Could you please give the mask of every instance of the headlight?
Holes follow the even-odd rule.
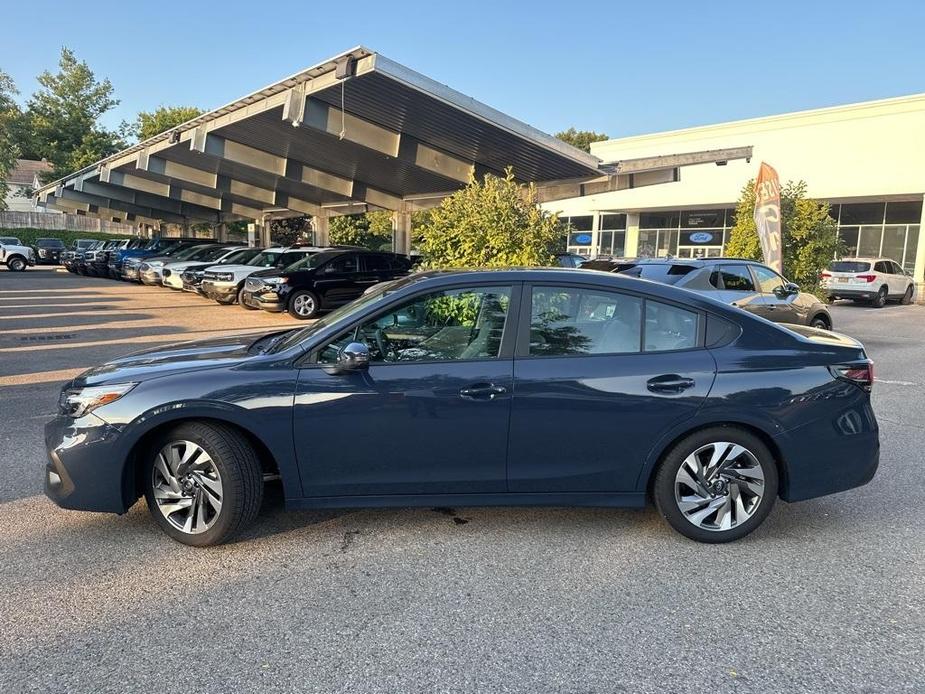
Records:
[[[101,386],[64,390],[58,403],[62,414],[75,418],[79,418],[104,405],[114,402],[122,397],[135,387],[136,383],[126,383]]]
[[[266,278],[262,278],[263,283],[268,285],[272,285],[285,284],[288,282],[288,278],[275,277],[268,277]]]
[[[214,275],[215,281],[224,282],[230,282],[234,281],[234,273],[215,273]]]
[[[168,277],[172,274],[171,270],[167,269],[164,269],[162,272],[163,277]]]
[[[147,264],[151,268],[158,268],[163,266],[164,265],[164,261],[152,261]]]

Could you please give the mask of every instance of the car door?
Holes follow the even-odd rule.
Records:
[[[716,366],[711,354],[703,347],[704,315],[677,305],[637,295],[572,284],[525,286],[514,367],[515,388],[511,414],[508,472],[508,491],[519,493],[567,492],[632,492],[652,446],[667,432],[696,413],[712,387]]]
[[[896,290],[895,292],[897,296],[902,296],[906,291],[910,283],[909,277],[906,274],[900,265],[894,261],[890,261],[890,266],[892,269],[892,273],[896,280]]]
[[[761,294],[760,303],[762,310],[758,313],[769,320],[781,323],[806,323],[803,309],[796,301],[800,293],[784,291],[784,286],[788,284],[787,280],[770,268],[760,265],[750,265],[754,274],[757,287]]]
[[[897,273],[897,269],[894,263],[889,260],[885,260],[878,264],[882,263],[884,275],[889,287],[889,295],[892,297],[902,295],[905,290],[905,284],[904,277]]]
[[[513,383],[513,352],[520,284],[508,283],[463,286],[421,293],[356,324],[314,352],[300,371],[294,403],[294,440],[305,496],[481,493],[497,493],[506,491],[507,441]],[[371,356],[367,371],[332,373],[340,349],[357,340],[367,345]]]
[[[389,279],[389,264],[387,259],[383,254],[371,253],[369,254],[364,254],[360,256],[360,272],[356,280],[358,284],[362,285],[361,291],[365,291],[369,287],[383,281]]]
[[[323,306],[327,308],[335,308],[348,302],[361,295],[370,284],[359,284],[358,280],[360,276],[360,261],[359,254],[353,253],[345,253],[335,257],[317,269],[314,278],[314,287],[319,296]]]

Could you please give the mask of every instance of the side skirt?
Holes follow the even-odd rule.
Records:
[[[645,493],[600,493],[584,492],[564,493],[559,492],[546,494],[529,493],[463,494],[331,496],[287,499],[286,509],[388,507],[441,506],[555,506],[608,507],[643,508],[646,504]]]

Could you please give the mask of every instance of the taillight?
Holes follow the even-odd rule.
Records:
[[[852,382],[861,387],[868,392],[871,391],[874,380],[874,367],[873,362],[869,360],[865,362],[835,365],[828,368],[836,378]]]
[[[820,272],[818,276],[819,279],[824,279],[832,277],[831,273],[827,272]]]
[[[875,281],[877,276],[870,274],[866,274],[862,275],[858,275],[855,277],[869,283]]]

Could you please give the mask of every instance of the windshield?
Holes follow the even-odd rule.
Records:
[[[64,246],[62,241],[58,239],[37,239],[37,245],[41,247],[52,248],[63,248]]]
[[[220,261],[219,264],[246,264],[262,251],[257,248],[248,248],[244,249],[241,249],[229,255]]]
[[[173,248],[165,252],[164,255],[169,256],[176,260],[186,260],[191,258],[202,251],[204,247],[203,245],[186,245]]]
[[[330,256],[330,254],[316,252],[305,255],[306,256],[283,269],[286,272],[290,272],[299,270],[315,268]]]
[[[870,263],[861,261],[834,261],[829,266],[829,270],[834,272],[855,273],[865,272],[870,270]]]
[[[253,258],[250,262],[246,263],[248,266],[268,268],[275,267],[276,262],[282,253],[281,251],[263,251]]]
[[[410,278],[407,277],[378,285],[359,298],[333,311],[305,328],[297,329],[287,336],[273,347],[272,351],[276,352],[285,350],[299,343],[322,329],[340,322],[348,322],[353,315],[370,305],[380,302],[392,293],[408,283]]]
[[[228,252],[228,247],[222,246],[216,246],[218,247],[205,248],[193,255],[190,259],[195,260],[208,261],[217,259]]]

